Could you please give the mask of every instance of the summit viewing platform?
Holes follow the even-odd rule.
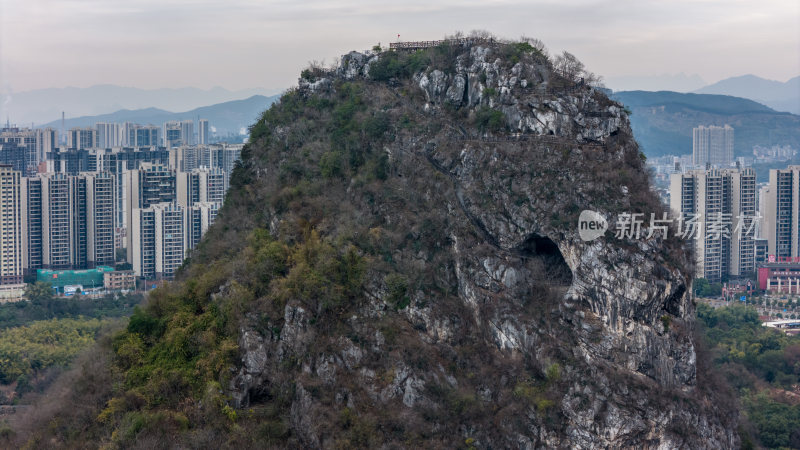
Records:
[[[389,44],[390,50],[416,50],[420,49],[433,48],[443,44],[471,44],[482,43],[491,44],[495,42],[493,38],[458,38],[454,39],[450,39],[427,41],[416,41],[394,42]]]

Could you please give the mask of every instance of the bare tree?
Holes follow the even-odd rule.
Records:
[[[560,55],[556,56],[554,63],[554,67],[557,73],[558,73],[565,78],[574,82],[578,82],[584,75],[585,69],[584,64],[577,59],[574,55],[566,51],[565,51]]]
[[[585,83],[593,87],[600,88],[604,88],[605,86],[603,81],[603,77],[590,71],[584,70],[583,76]]]
[[[454,34],[445,36],[445,40],[456,40],[464,38],[465,34],[461,31],[456,31]]]
[[[548,51],[544,43],[540,39],[536,38],[528,37],[523,35],[520,39],[521,42],[525,42],[532,46],[533,48],[544,56],[549,57]]]
[[[560,55],[556,56],[553,63],[554,68],[556,72],[566,79],[576,83],[581,82],[594,87],[604,87],[603,81],[602,77],[586,69],[583,63],[577,59],[574,55],[566,51]]]
[[[469,38],[483,40],[497,40],[495,36],[490,32],[486,30],[472,30],[469,34]]]

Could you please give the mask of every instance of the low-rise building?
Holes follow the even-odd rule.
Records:
[[[133,270],[122,270],[116,271],[106,272],[103,275],[104,288],[108,290],[133,290],[136,286],[136,277]]]
[[[800,257],[785,257],[770,255],[767,263],[762,264],[757,268],[759,289],[769,293],[794,294],[800,294]]]
[[[104,266],[99,266],[93,269],[83,270],[59,270],[37,269],[37,281],[46,282],[48,283],[59,292],[64,292],[66,286],[81,286],[85,289],[92,289],[104,286],[104,274],[115,271],[112,267]]]

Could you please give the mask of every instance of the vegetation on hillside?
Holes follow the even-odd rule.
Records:
[[[697,315],[712,356],[715,367],[738,394],[746,419],[744,428],[740,430],[744,448],[753,448],[758,444],[771,448],[800,448],[800,336],[788,336],[777,330],[763,327],[754,308],[738,305],[714,309],[702,303],[697,305]]]
[[[25,295],[31,300],[0,304],[0,403],[27,403],[26,397],[20,397],[30,392],[35,394],[47,388],[70,364],[77,355],[91,347],[101,330],[114,328],[118,323],[116,319],[128,316],[141,300],[141,295],[110,295],[98,298],[78,296],[67,298],[57,298],[53,296],[53,291],[48,283],[35,283],[27,286]]]
[[[246,411],[233,410],[225,393],[238,355],[237,337],[241,323],[252,319],[268,333],[279,333],[286,301],[300,301],[314,313],[317,325],[331,327],[358,302],[366,258],[364,247],[369,246],[369,253],[389,251],[377,245],[381,238],[377,229],[366,241],[341,232],[335,240],[330,232],[316,231],[312,223],[336,205],[323,201],[330,190],[342,191],[343,180],[354,178],[360,186],[370,185],[366,195],[378,195],[379,182],[388,176],[388,160],[379,145],[389,137],[390,122],[383,115],[367,113],[368,100],[358,83],[339,83],[335,99],[305,98],[296,91],[288,93],[253,126],[244,159],[277,158],[280,176],[267,186],[252,182],[253,173],[238,165],[232,179],[234,184],[219,223],[191,259],[177,281],[152,291],[146,306],[135,310],[126,329],[109,342],[114,389],[104,394],[109,397],[102,411],[96,411],[96,419],[107,433],[105,439],[122,446],[149,440],[168,444],[181,435],[181,441],[251,446],[288,438],[285,404],[279,398],[290,398],[291,391],[276,392],[272,402]],[[254,220],[263,224],[266,218],[253,209],[254,202],[265,201],[278,211],[296,211],[299,222],[279,232],[277,240],[266,230],[252,226]],[[298,123],[297,134],[274,136],[277,126]],[[96,425],[72,422],[87,417],[62,418],[63,429],[79,428]],[[252,153],[256,144],[277,150]],[[266,192],[251,192],[257,187],[270,189]],[[59,435],[66,443],[75,437]]]
[[[0,332],[0,384],[9,384],[13,382],[29,384],[29,380],[39,372],[53,366],[64,366],[77,354],[93,344],[97,333],[104,323],[97,319],[53,319],[33,322],[29,325],[6,329]]]

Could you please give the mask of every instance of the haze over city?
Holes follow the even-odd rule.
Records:
[[[800,5],[796,0],[772,0],[759,2],[757,8],[749,1],[544,1],[412,1],[408,2],[320,1],[301,2],[236,0],[225,2],[154,1],[111,2],[95,0],[1,0],[0,5],[0,92],[6,95],[41,88],[111,84],[144,88],[185,87],[241,89],[256,87],[283,89],[296,83],[297,70],[312,60],[332,62],[345,49],[362,49],[400,39],[438,39],[445,32],[485,29],[511,39],[524,35],[542,39],[553,53],[567,48],[615,89],[633,89],[649,78],[659,79],[666,89],[695,88],[726,78],[750,73],[782,82],[800,73],[798,20]]]

